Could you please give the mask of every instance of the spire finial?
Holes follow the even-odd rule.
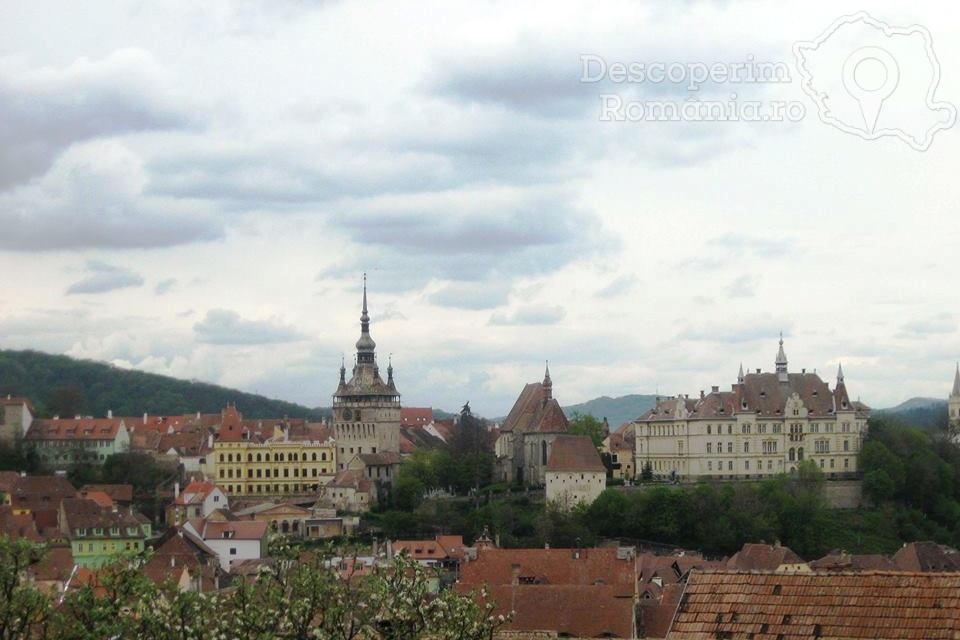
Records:
[[[842,367],[842,362],[840,362],[839,364],[838,362],[837,384],[840,385],[840,384],[844,384],[844,373]]]
[[[741,362],[738,375],[738,384],[743,384],[745,379],[743,364]]]
[[[365,316],[367,313],[367,275],[365,271],[363,274],[363,301],[362,312]]]

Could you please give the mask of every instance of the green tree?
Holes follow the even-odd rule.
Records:
[[[582,415],[575,412],[569,422],[568,432],[572,434],[589,436],[596,447],[600,448],[607,435],[605,424],[590,414]]]
[[[50,608],[50,600],[27,581],[27,568],[41,559],[45,552],[44,547],[24,539],[13,541],[4,535],[0,539],[0,640],[18,640],[35,637],[43,630]]]

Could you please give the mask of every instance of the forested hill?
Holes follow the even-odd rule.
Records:
[[[611,430],[615,430],[623,423],[632,421],[654,406],[657,396],[633,394],[614,398],[603,396],[580,404],[563,407],[568,417],[572,417],[575,412],[581,415],[592,415],[598,419],[607,417]]]
[[[318,419],[329,410],[310,408],[293,403],[276,400],[211,384],[177,379],[171,377],[118,368],[108,364],[33,351],[0,350],[0,394],[24,396],[32,401],[39,416],[48,417],[57,414],[64,416],[83,415],[103,416],[111,409],[114,415],[137,416],[146,412],[152,414],[217,413],[229,402],[235,404],[246,418],[284,417],[302,417]]]

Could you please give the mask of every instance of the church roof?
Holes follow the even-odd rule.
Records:
[[[553,398],[546,398],[542,383],[537,382],[526,385],[500,428],[502,432],[528,433],[537,432],[546,433],[567,432],[569,424],[568,420],[558,402]]]

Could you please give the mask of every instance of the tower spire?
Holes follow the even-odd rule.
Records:
[[[542,385],[543,391],[543,399],[545,403],[552,398],[552,380],[550,375],[549,366],[549,361],[546,361],[545,373]]]
[[[952,393],[953,396],[960,398],[960,363],[958,363],[957,366],[953,388]]]
[[[345,376],[346,373],[344,357],[342,353],[341,359],[340,376],[340,384],[343,385],[346,383]]]
[[[388,355],[388,366],[387,370],[388,376],[388,380],[387,382],[389,386],[394,384],[393,376],[392,357],[392,353]]]
[[[838,386],[844,384],[844,373],[842,367],[842,363],[839,363],[838,366],[837,380],[837,384]]]
[[[738,384],[743,384],[745,380],[745,378],[743,365],[741,362],[738,375]]]
[[[776,359],[776,371],[780,382],[786,382],[789,380],[788,375],[788,360],[784,348],[783,332],[780,332],[779,349]]]
[[[361,338],[356,342],[357,352],[357,363],[361,365],[368,364],[372,365],[375,364],[375,349],[376,345],[369,333],[370,318],[368,313],[367,294],[367,275],[364,271],[363,278],[363,287],[362,310],[360,319],[361,327]]]

